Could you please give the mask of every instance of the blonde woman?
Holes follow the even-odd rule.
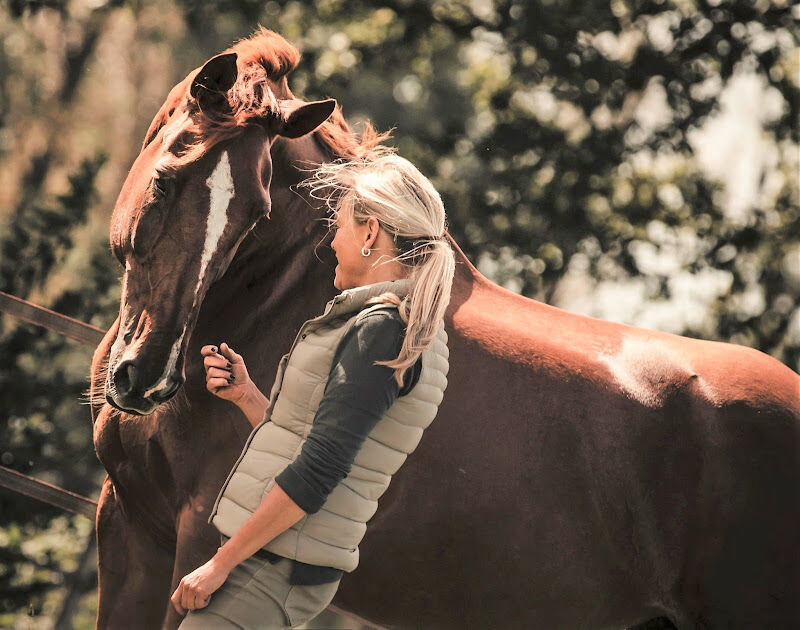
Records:
[[[221,546],[213,558],[183,578],[170,600],[180,613],[188,612],[179,629],[297,627],[318,615],[333,599],[344,571],[353,571],[358,563],[358,545],[391,477],[417,445],[425,428],[433,421],[447,384],[448,352],[443,317],[451,295],[455,256],[444,234],[446,218],[441,198],[427,178],[390,148],[379,146],[363,160],[326,163],[301,185],[324,192],[335,235],[331,244],[337,259],[334,286],[341,291],[319,316],[303,323],[288,353],[283,355],[268,399],[251,381],[241,356],[226,344],[202,347],[209,391],[239,406],[254,426],[243,451],[219,493],[209,520],[221,533]]]

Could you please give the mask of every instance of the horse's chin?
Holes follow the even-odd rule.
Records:
[[[127,403],[123,405],[116,401],[111,395],[107,394],[106,399],[109,405],[120,411],[133,415],[145,416],[153,413],[158,408],[159,404],[152,401],[148,401],[140,398],[140,402],[150,405],[149,408],[144,408],[131,406],[133,403]]]

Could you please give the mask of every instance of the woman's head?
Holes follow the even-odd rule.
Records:
[[[410,278],[411,286],[408,295],[401,301],[393,294],[385,294],[367,302],[384,301],[396,303],[402,318],[407,322],[406,336],[400,353],[396,360],[382,363],[395,369],[397,380],[401,382],[404,369],[414,363],[421,352],[431,345],[449,302],[455,265],[454,253],[445,235],[446,216],[441,197],[429,180],[409,161],[395,154],[393,148],[378,144],[362,159],[349,161],[339,160],[321,165],[300,185],[311,189],[311,195],[320,190],[331,215],[328,220],[337,232],[332,243],[338,262],[334,284],[339,290],[397,278]]]
[[[347,289],[392,279],[409,277],[408,271],[399,260],[387,260],[397,257],[397,248],[391,236],[373,215],[362,223],[355,221],[352,216],[339,213],[333,220],[332,227],[335,233],[331,246],[337,258],[334,279],[334,286],[341,291]]]

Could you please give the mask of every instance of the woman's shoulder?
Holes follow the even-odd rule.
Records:
[[[405,323],[401,317],[398,309],[396,305],[389,303],[374,304],[363,309],[358,313],[356,320],[357,324],[369,319],[373,325],[378,321],[393,321],[399,323],[405,328]]]
[[[394,305],[375,305],[361,311],[352,328],[356,337],[366,343],[372,344],[376,343],[389,343],[390,339],[395,339],[398,350],[406,331],[406,323],[401,317],[398,310]]]

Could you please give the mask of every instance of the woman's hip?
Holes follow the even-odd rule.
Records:
[[[293,560],[284,557],[273,564],[268,559],[252,556],[233,568],[224,584],[212,596],[206,607],[188,612],[178,630],[199,630],[207,628],[241,628],[245,629],[294,628],[314,618],[328,606],[338,589],[339,581],[315,585],[291,585],[289,579]]]

